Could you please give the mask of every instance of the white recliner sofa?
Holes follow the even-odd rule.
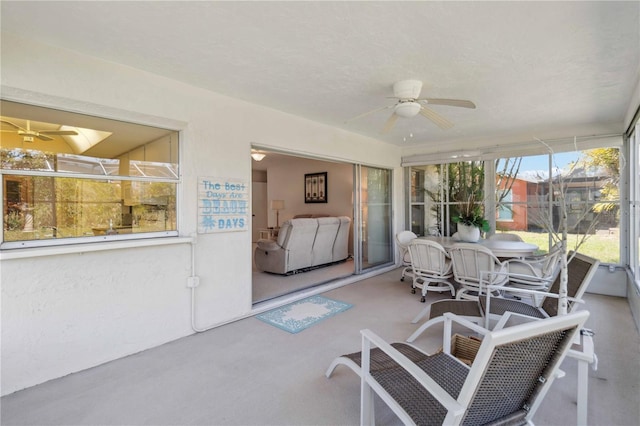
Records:
[[[304,218],[290,219],[282,224],[276,241],[264,239],[258,241],[254,254],[254,260],[257,268],[262,271],[287,275],[346,260],[348,256],[348,244],[351,219],[345,216],[338,217]]]

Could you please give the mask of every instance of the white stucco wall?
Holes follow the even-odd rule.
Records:
[[[384,167],[394,168],[396,224],[402,219],[400,153],[397,147],[267,108],[253,105],[130,68],[19,39],[3,33],[1,49],[1,95],[6,99],[181,130],[181,185],[178,232],[186,238],[196,234],[196,192],[198,175],[241,179],[251,183],[250,144],[257,143],[266,146]],[[118,245],[116,249],[93,251],[95,245],[87,245],[87,250],[43,256],[12,256],[0,252],[0,272],[2,303],[2,395],[158,345],[192,333],[190,322],[190,291],[186,287],[186,279],[191,273],[191,244],[183,241],[179,244],[155,246]],[[203,328],[227,322],[251,312],[251,232],[198,235],[194,247],[196,271],[201,283],[197,290],[196,326]]]
[[[155,346],[180,337],[189,332],[189,319],[187,315],[184,285],[189,266],[189,243],[176,246],[147,247],[8,260],[2,260],[2,390],[6,393],[139,351],[146,346]]]

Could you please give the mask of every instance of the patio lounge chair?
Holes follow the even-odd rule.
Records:
[[[495,331],[489,331],[449,313],[444,316],[449,320],[485,334],[473,364],[469,367],[450,354],[448,342],[444,342],[444,352],[428,355],[410,345],[402,344],[390,345],[369,330],[362,330],[362,352],[355,354],[347,355],[361,377],[361,424],[374,424],[374,392],[391,408],[404,424],[485,424],[489,423],[510,424],[525,424],[531,421],[558,372],[558,368],[571,346],[571,342],[588,317],[587,311],[527,323]],[[328,378],[338,363],[334,362],[327,372]],[[508,374],[514,370],[519,374]]]

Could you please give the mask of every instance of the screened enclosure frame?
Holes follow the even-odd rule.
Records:
[[[424,223],[424,210],[428,208],[426,200],[417,199],[412,177],[416,169],[432,170],[440,165],[477,161],[483,163],[485,172],[484,194],[494,194],[497,198],[499,190],[496,182],[500,180],[496,172],[496,160],[523,157],[548,157],[549,175],[545,178],[548,182],[540,181],[537,185],[547,185],[548,189],[542,192],[545,196],[539,200],[541,208],[546,204],[546,215],[551,224],[558,222],[554,215],[559,201],[554,198],[553,189],[559,182],[554,182],[553,173],[554,156],[575,152],[581,153],[597,148],[618,148],[620,157],[619,172],[621,178],[619,184],[619,198],[607,203],[613,205],[613,213],[603,213],[598,215],[598,220],[607,220],[616,222],[611,228],[612,238],[618,238],[614,243],[618,252],[610,262],[615,265],[628,264],[628,252],[623,237],[628,234],[624,219],[627,215],[629,209],[624,202],[626,190],[623,178],[629,170],[625,166],[630,163],[626,158],[632,158],[625,152],[622,137],[618,135],[588,138],[578,143],[570,141],[555,144],[556,151],[550,154],[548,148],[533,150],[514,144],[513,153],[502,147],[500,152],[469,156],[458,153],[442,154],[438,156],[415,156],[403,158],[405,189],[405,218],[406,228],[420,235],[430,234],[428,223]],[[516,201],[498,203],[495,197],[485,197],[484,215],[490,223],[490,234],[510,230],[502,228],[504,222],[496,232],[497,215],[504,206],[531,210],[530,196]],[[585,190],[582,194],[570,188],[569,194],[576,200],[580,197],[579,203],[572,204],[573,211],[577,212],[579,207],[589,211],[597,205],[606,204],[594,198],[594,194],[601,196],[598,190]],[[446,236],[451,236],[454,230],[451,226],[451,221],[446,218],[452,213],[446,209],[455,204],[452,199],[447,203],[442,203],[439,208],[445,215],[438,218],[439,231]],[[586,219],[576,214],[574,220],[575,228]],[[547,250],[553,244],[549,233]],[[571,177],[577,182],[577,171]],[[538,244],[544,252],[545,244]],[[441,175],[446,178],[446,172]]]

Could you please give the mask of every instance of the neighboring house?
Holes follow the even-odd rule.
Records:
[[[521,179],[516,178],[512,179],[500,180],[500,187],[497,188],[497,193],[501,195],[500,203],[497,207],[496,212],[496,230],[501,231],[507,231],[526,230],[528,223],[528,211],[527,204],[518,204],[527,202],[527,182]]]
[[[553,185],[553,222],[556,227],[560,222],[560,209],[556,203],[560,203],[559,192],[561,186],[565,186],[565,202],[567,206],[567,223],[569,231],[573,233],[583,233],[588,232],[593,233],[599,229],[607,230],[618,223],[616,217],[619,211],[619,205],[612,209],[598,213],[593,209],[601,200],[601,189],[611,178],[607,175],[600,172],[585,174],[583,170],[577,170],[570,175],[555,178]],[[549,202],[549,188],[545,181],[527,182],[527,212],[529,220],[525,229],[535,231],[543,230],[544,228],[539,219],[540,215],[549,209],[541,209],[540,206],[546,206]]]
[[[570,231],[575,233],[594,232],[599,229],[607,230],[617,223],[616,217],[619,211],[618,207],[599,213],[594,210],[594,206],[601,201],[601,189],[611,178],[602,172],[586,173],[582,169],[574,171],[571,175],[555,178],[553,185],[554,193],[553,222],[556,227],[560,221],[559,208],[555,203],[559,202],[558,193],[561,184],[566,186],[566,200],[568,216],[568,227]],[[543,178],[530,178],[499,179],[500,185],[497,189],[500,199],[496,211],[496,230],[501,231],[544,231],[545,228],[541,220],[542,215],[548,214],[549,194],[549,187],[547,181]]]

